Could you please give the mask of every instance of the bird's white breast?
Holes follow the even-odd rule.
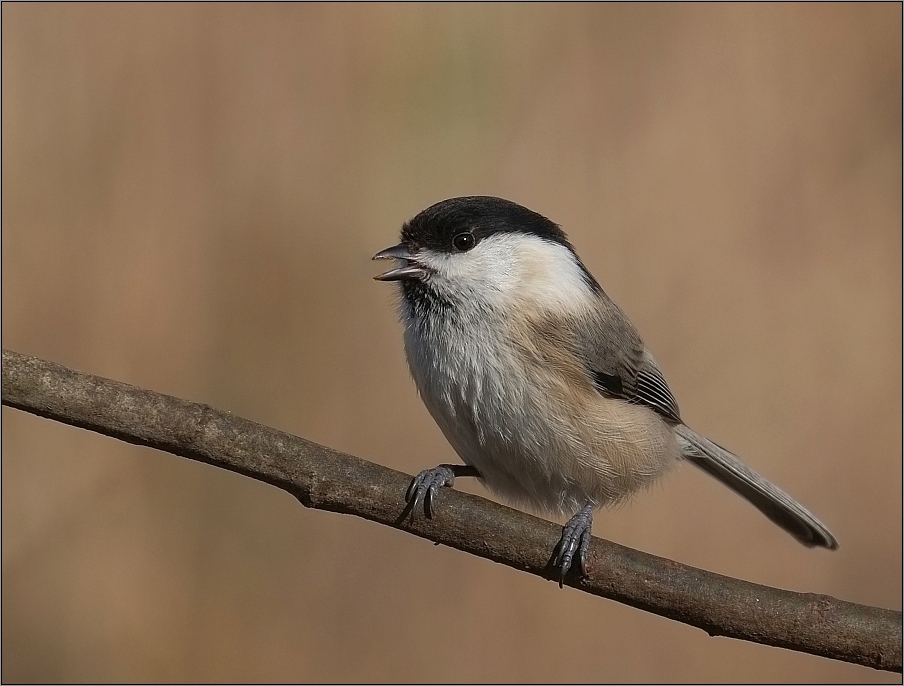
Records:
[[[402,307],[407,361],[425,405],[461,459],[481,471],[486,486],[519,505],[569,515],[589,502],[599,505],[618,500],[654,479],[674,457],[672,432],[649,409],[600,396],[570,351],[556,349],[554,342],[539,340],[529,323],[536,318],[568,314],[568,308],[584,308],[592,295],[575,260],[562,245],[563,254],[533,251],[534,246],[513,246],[502,240],[488,247],[506,251],[505,256],[486,249],[478,272],[484,280],[476,290],[471,278],[437,284],[450,304],[444,310],[427,316],[404,301]],[[454,292],[454,283],[469,283],[468,293]],[[472,269],[473,262],[453,265],[460,270]],[[487,272],[487,264],[496,261],[499,269]]]

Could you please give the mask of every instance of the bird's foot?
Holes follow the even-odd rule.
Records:
[[[406,493],[406,501],[409,505],[411,516],[418,510],[423,502],[425,515],[429,519],[433,519],[434,509],[434,500],[439,487],[453,487],[455,477],[463,476],[480,476],[479,472],[474,468],[468,465],[459,465],[441,464],[439,466],[421,471],[412,481]]]
[[[576,554],[578,566],[582,577],[587,575],[586,554],[590,544],[593,512],[593,506],[588,504],[570,519],[563,528],[562,535],[553,553],[552,566],[558,571],[559,587],[563,586],[564,579],[571,567]]]

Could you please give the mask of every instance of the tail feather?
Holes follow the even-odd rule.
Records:
[[[813,515],[788,495],[743,464],[735,455],[683,425],[677,425],[676,430],[684,457],[696,466],[726,485],[750,502],[772,521],[796,538],[800,542],[807,547],[820,546],[836,550],[838,542],[828,529]]]

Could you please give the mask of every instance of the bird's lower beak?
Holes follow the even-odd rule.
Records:
[[[396,268],[383,273],[374,277],[375,280],[384,281],[395,281],[413,279],[422,279],[426,277],[428,273],[426,269],[419,263],[404,244],[400,244],[381,251],[373,257],[374,260],[381,259],[396,259],[402,261],[402,265]]]

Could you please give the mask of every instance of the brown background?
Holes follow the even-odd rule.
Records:
[[[4,347],[215,406],[410,473],[455,457],[416,396],[406,370],[391,288],[373,281],[372,253],[395,242],[399,225],[431,202],[461,194],[495,194],[521,202],[563,224],[590,269],[635,321],[661,364],[690,424],[736,451],[823,518],[842,543],[838,553],[806,550],[725,489],[688,466],[628,505],[597,516],[596,534],[653,553],[757,582],[901,609],[901,105],[901,5],[638,6],[180,5],[3,5],[2,315]],[[284,492],[233,474],[3,409],[2,676],[4,681],[298,680],[303,681],[899,681],[899,677],[800,654],[729,640],[552,584],[352,517],[305,510]]]

